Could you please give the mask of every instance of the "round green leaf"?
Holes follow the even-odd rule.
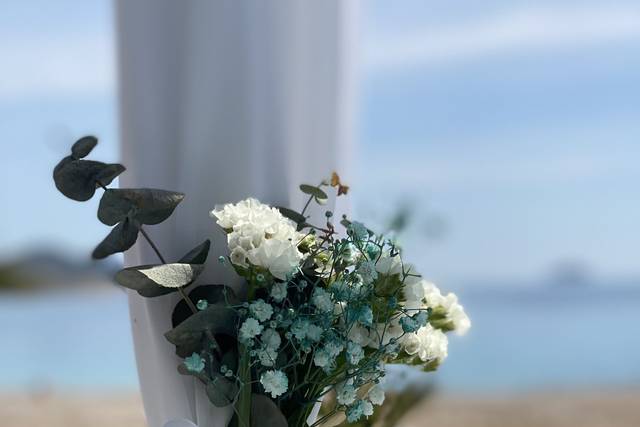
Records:
[[[235,382],[228,379],[220,375],[216,375],[206,386],[206,393],[211,403],[218,407],[223,407],[233,403],[235,397],[238,391],[238,387]]]
[[[135,290],[142,296],[147,297],[155,297],[167,294],[173,292],[179,287],[186,286],[193,282],[202,271],[204,266],[195,264],[194,265],[178,263],[174,264],[148,265],[129,267],[121,270],[116,274],[115,279],[121,286]]]
[[[327,200],[328,198],[327,194],[320,188],[316,186],[313,186],[305,184],[301,184],[299,187],[302,192],[309,195],[313,196],[318,202],[323,202]]]
[[[94,194],[98,186],[97,181],[100,176],[104,179],[103,185],[109,183],[120,173],[125,169],[121,165],[111,164],[88,160],[77,160],[70,156],[61,160],[54,169],[53,176],[55,184],[58,190],[66,196],[77,201],[85,201],[90,199]]]
[[[258,394],[252,394],[251,399],[251,427],[287,427],[288,425],[287,420],[278,407],[271,399],[264,395]]]
[[[232,308],[219,304],[213,304],[206,309],[190,316],[173,329],[165,333],[165,336],[168,341],[177,346],[183,346],[198,343],[201,339],[203,333],[207,330],[214,334],[224,334],[230,336],[235,336],[237,332],[236,329],[237,313]]]
[[[114,227],[103,241],[97,246],[93,252],[92,257],[96,259],[101,259],[115,253],[122,252],[130,248],[136,242],[139,229],[136,223],[128,218],[124,218],[126,219]]]
[[[204,266],[200,264],[170,263],[172,264],[165,264],[141,268],[138,267],[138,271],[152,281],[160,286],[167,288],[177,288],[186,286],[194,281],[200,273],[204,270]]]
[[[98,143],[98,139],[94,136],[86,136],[81,138],[73,144],[71,149],[72,155],[75,159],[80,159],[86,157],[93,149]]]
[[[140,223],[152,225],[157,224],[165,220],[171,215],[175,208],[184,199],[184,194],[170,191],[154,189],[144,189],[109,189],[104,193],[99,206],[98,215],[99,220],[107,225],[111,225],[120,221],[126,216],[130,214],[134,216]]]
[[[211,245],[211,241],[208,239],[193,249],[181,258],[178,262],[182,263],[195,264],[205,264]]]

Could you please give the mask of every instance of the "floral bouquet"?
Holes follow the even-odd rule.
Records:
[[[73,145],[70,156],[64,158],[54,169],[55,186],[65,195],[77,201],[89,200],[98,188],[104,189],[97,213],[100,221],[114,228],[92,253],[96,259],[129,249],[141,233],[157,254],[160,264],[127,267],[116,274],[117,283],[151,299],[177,291],[181,298],[172,315],[173,328],[164,334],[182,361],[177,368],[181,374],[193,376],[203,383],[211,405],[234,407],[233,426],[320,426],[339,413],[349,423],[372,415],[376,406],[383,404],[385,368],[388,364],[414,365],[426,371],[433,371],[447,358],[447,332],[465,333],[471,324],[455,294],[442,295],[436,286],[423,279],[411,265],[404,262],[398,245],[344,215],[336,225],[332,211],[326,211],[324,224],[311,224],[306,213],[311,203],[325,204],[328,190],[335,188],[339,197],[349,192],[336,173],[317,186],[301,185],[299,189],[309,197],[300,213],[284,207],[272,207],[252,198],[216,207],[210,214],[227,236],[228,254],[217,259],[244,279],[244,289],[233,289],[224,285],[192,285],[204,268],[210,247],[208,239],[175,262],[167,262],[143,228],[167,220],[184,196],[180,193],[153,189],[114,189],[106,187],[125,169],[122,165],[83,160],[98,143],[95,137],[83,137]],[[319,403],[330,393],[335,405],[318,418]]]

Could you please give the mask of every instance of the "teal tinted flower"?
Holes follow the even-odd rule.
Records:
[[[373,321],[373,314],[372,310],[369,306],[365,306],[360,308],[358,317],[358,321],[362,324],[366,326],[371,326]]]
[[[226,258],[223,256],[219,256],[218,258],[218,262],[221,264],[225,264],[226,262]]]
[[[350,234],[354,240],[358,240],[360,241],[368,239],[369,235],[367,228],[361,222],[354,221],[348,226],[347,230],[348,234]]]
[[[314,306],[321,312],[328,312],[333,311],[334,307],[334,303],[331,299],[330,294],[325,290],[318,287],[314,289],[314,291],[311,300]]]
[[[364,351],[362,347],[358,344],[354,342],[350,341],[347,344],[347,359],[350,364],[357,365],[364,357]]]
[[[357,268],[357,272],[361,277],[364,284],[369,284],[373,282],[377,278],[378,274],[374,263],[370,261],[365,261],[360,263]]]
[[[244,321],[239,330],[239,337],[241,341],[246,342],[254,338],[262,332],[263,327],[257,320],[253,318],[249,318]]]
[[[336,395],[336,399],[339,404],[344,405],[351,405],[355,400],[357,396],[356,390],[352,383],[352,379],[348,382],[339,384],[335,387]]]
[[[372,243],[368,243],[365,248],[365,252],[370,260],[375,260],[379,257],[381,250],[378,246]]]
[[[198,309],[199,310],[205,310],[208,306],[208,301],[202,299],[197,302],[196,306]]]
[[[270,370],[263,373],[260,377],[260,382],[263,386],[266,393],[270,394],[272,398],[276,398],[286,392],[288,388],[288,379],[282,371],[278,370]]]
[[[277,331],[273,329],[266,329],[262,334],[260,338],[263,344],[268,348],[276,350],[280,347],[281,343],[281,338]]]
[[[261,322],[268,320],[273,314],[273,307],[261,299],[257,300],[249,305],[249,310],[252,316],[259,320]]]
[[[346,412],[348,422],[352,423],[357,421],[364,416],[368,417],[373,414],[373,407],[371,403],[367,401],[363,400],[358,400],[355,404],[348,408]]]
[[[188,371],[192,372],[199,373],[203,371],[205,367],[205,362],[203,358],[197,353],[193,353],[192,355],[184,359],[184,364]]]
[[[278,282],[273,285],[270,295],[273,300],[278,303],[282,302],[287,296],[287,285],[286,283]]]

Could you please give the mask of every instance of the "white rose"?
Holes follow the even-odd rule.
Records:
[[[302,259],[302,255],[293,243],[272,239],[268,239],[257,248],[248,252],[247,256],[250,262],[254,265],[263,267],[268,269],[273,276],[281,280],[285,280],[288,274],[292,272],[299,264],[300,260]]]

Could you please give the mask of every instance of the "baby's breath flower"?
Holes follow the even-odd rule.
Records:
[[[243,323],[240,328],[239,333],[239,337],[241,341],[248,341],[254,338],[262,332],[263,326],[256,319],[252,318],[247,318]]]
[[[262,334],[260,338],[263,344],[267,347],[276,350],[280,347],[281,343],[281,338],[277,331],[272,328],[265,330]]]
[[[358,266],[356,271],[362,279],[364,284],[369,284],[373,282],[377,278],[378,274],[375,267],[374,263],[371,261],[362,261]]]
[[[205,362],[203,358],[197,353],[193,353],[192,355],[184,359],[184,364],[187,369],[192,372],[199,373],[203,371],[205,367]]]
[[[272,398],[276,398],[286,392],[288,388],[288,379],[286,375],[282,371],[278,370],[270,370],[263,373],[260,377],[260,382],[263,386],[266,393],[270,394]]]
[[[368,230],[361,222],[354,221],[347,227],[347,232],[351,235],[353,239],[358,241],[367,240],[369,236]]]
[[[196,305],[196,306],[198,309],[199,310],[205,310],[208,306],[208,301],[206,300],[201,299],[200,301],[199,299]]]
[[[369,390],[368,397],[369,401],[374,405],[378,406],[382,405],[385,399],[385,393],[383,387],[378,384],[377,384]]]
[[[362,347],[358,344],[354,342],[350,341],[347,344],[347,358],[350,364],[357,365],[364,357],[364,351]]]
[[[353,386],[352,382],[348,382],[339,384],[335,387],[336,395],[336,399],[339,404],[344,405],[351,405],[355,401],[357,396],[355,387]]]
[[[287,296],[287,284],[282,282],[277,282],[279,283],[274,283],[274,284],[271,290],[270,295],[273,300],[278,303],[282,302]]]
[[[249,305],[249,310],[252,316],[259,320],[261,322],[268,320],[273,314],[273,307],[261,299],[259,299]]]
[[[326,290],[322,288],[316,287],[314,290],[311,300],[317,309],[321,312],[328,312],[332,311],[334,307],[334,303],[331,299],[330,295]]]

